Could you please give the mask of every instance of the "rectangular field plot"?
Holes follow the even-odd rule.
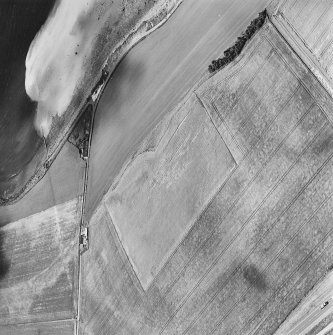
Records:
[[[332,55],[333,51],[333,3],[329,0],[308,1],[302,0],[287,0],[279,7],[275,17],[285,25],[291,34],[295,34],[295,39],[299,38],[299,42],[304,44],[305,47],[312,53],[314,57],[321,65],[323,70],[328,74],[331,79],[333,78],[333,59]]]
[[[328,116],[333,108],[332,99],[323,99],[325,90],[276,32],[273,26],[268,22],[247,47],[239,59],[207,80],[196,92],[214,121],[217,129],[230,132],[229,147],[242,148],[243,156],[239,156],[238,165],[165,265],[154,281],[154,289],[158,290],[172,313],[163,319],[163,334],[272,334],[282,320],[326,270],[327,265],[333,262],[332,246],[333,228],[328,222],[333,216],[332,208],[333,188],[333,128]],[[152,331],[147,326],[142,334],[148,334]]]
[[[154,148],[150,148],[135,157],[123,173],[115,188],[109,194],[107,198],[107,205],[111,216],[126,250],[145,289],[167,257],[213,196],[235,166],[235,162],[219,133],[215,128],[208,115],[193,93],[190,99],[181,107],[181,111],[177,111],[174,120],[160,133],[158,142]]]
[[[0,326],[1,335],[41,335],[45,334],[50,335],[75,335],[75,320],[62,321],[63,320],[59,322],[46,322],[26,324],[21,324],[6,326]]]
[[[333,101],[323,86],[295,53],[269,20],[248,44],[236,60],[207,79],[177,111],[165,118],[146,140],[124,169],[105,198],[98,214],[92,219],[91,238],[98,243],[84,262],[88,275],[84,283],[89,295],[84,301],[85,311],[103,310],[99,321],[87,320],[86,330],[93,326],[99,331],[111,323],[115,334],[132,333],[140,335],[209,335],[213,334],[234,335],[272,335],[290,313],[333,264],[333,130],[332,121]],[[103,300],[107,293],[102,286],[111,287],[112,293]]]
[[[6,264],[7,271],[0,280],[0,334],[9,334],[12,328],[12,334],[21,334],[24,327],[27,334],[37,334],[37,330],[50,329],[49,321],[63,320],[75,318],[77,302],[77,287],[78,265],[79,223],[80,215],[78,198],[57,206],[7,225],[0,230],[3,241],[2,264]],[[59,325],[59,332],[69,333],[65,329],[72,327],[73,322],[69,322],[67,327]],[[26,322],[29,326],[23,327]],[[38,327],[33,324],[40,323]],[[49,334],[54,334],[50,330]]]

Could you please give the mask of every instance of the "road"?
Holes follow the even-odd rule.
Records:
[[[232,44],[255,16],[268,5],[269,0],[253,0],[249,1],[237,0],[184,0],[182,4],[167,23],[133,48],[130,53],[126,56],[113,74],[101,98],[96,114],[91,151],[86,213],[89,218],[102,197],[109,188],[118,172],[140,142],[166,113],[178,104],[186,93],[202,76],[211,61],[223,54],[224,50]]]
[[[333,300],[331,296],[323,296],[323,298],[322,302],[327,301],[329,301],[329,303],[325,308],[321,309],[320,305],[316,306],[311,312],[305,315],[303,319],[299,321],[300,322],[285,335],[304,335],[308,333],[313,327],[330,314],[332,314],[333,312]],[[332,294],[332,290],[330,293]]]
[[[300,305],[295,309],[275,333],[275,335],[305,335],[323,320],[329,316],[332,317],[333,313],[333,272],[331,271],[326,275],[302,301]],[[333,330],[333,323],[326,324],[328,320],[321,326],[325,328],[321,330],[318,334],[323,335],[332,328]],[[330,303],[321,310],[321,305],[326,301]]]

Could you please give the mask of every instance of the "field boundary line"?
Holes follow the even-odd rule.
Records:
[[[273,157],[293,131],[295,130],[309,112],[312,107],[313,107],[314,103],[312,103],[308,108],[308,109],[304,114],[285,135],[277,145],[271,154],[266,157],[262,164],[258,169],[257,173],[253,176],[239,193],[243,192],[237,196],[232,203],[229,208],[227,212],[222,219],[223,221],[229,213],[251,185],[255,179],[261,172]],[[174,284],[179,278],[186,267],[192,261],[196,254],[194,254],[182,269],[175,280],[171,284],[169,288],[165,289],[164,294],[169,291]],[[202,242],[201,246],[198,247],[195,252],[199,252],[204,243],[206,243],[208,239],[212,236],[217,226],[212,228],[212,232],[206,241]],[[198,218],[199,219],[205,212],[209,207],[214,199],[213,197],[207,206]],[[235,173],[241,164],[249,155],[252,151],[249,151],[249,154],[245,156],[236,168],[235,167]],[[233,175],[233,173],[226,179],[225,184],[229,181]],[[253,148],[260,143],[260,139],[258,139],[258,142],[254,144]],[[185,242],[185,237],[183,242],[181,242],[177,248],[177,249],[181,247],[181,244]],[[220,193],[223,187],[222,186],[217,194]],[[271,125],[268,130],[273,126]],[[193,227],[189,232],[194,228],[194,224]]]
[[[333,90],[331,78],[326,72],[323,72],[321,63],[315,58],[314,58],[316,62],[317,60],[319,72],[324,76],[323,82],[330,87],[328,88],[326,87],[313,72],[310,67],[300,55],[295,50],[295,49],[283,34],[278,28],[274,21],[270,19],[269,23],[270,22],[275,31],[285,43],[287,48],[293,53],[305,68],[308,75],[313,78],[320,88],[314,87],[315,91],[321,98],[325,98],[324,94],[320,91],[324,91],[328,95],[328,99],[332,102],[332,97],[333,91],[330,94],[329,88],[332,89]],[[280,48],[273,44],[268,37],[267,34],[262,35],[267,42],[274,48],[275,48],[280,57],[286,64],[294,74],[302,83],[303,86],[313,99],[315,100],[322,111],[327,117],[331,124],[333,125],[333,116],[331,117],[328,115],[325,109],[314,96],[311,91],[301,78],[297,73],[286,60],[286,59],[282,54]],[[289,34],[289,38],[295,43],[296,47],[302,51],[303,47],[299,45],[299,44],[291,34]],[[303,56],[308,59],[310,62],[314,63],[310,56],[306,54]],[[277,22],[277,24],[283,27],[283,22],[279,22],[277,19],[273,19]],[[304,44],[305,48],[313,55],[309,48]],[[302,41],[298,35],[296,36]]]
[[[305,256],[301,262],[301,264],[294,269],[293,270],[286,279],[282,281],[282,285],[280,285],[279,289],[282,289],[285,285],[287,280],[289,280],[296,272],[310,257],[314,251],[316,249],[326,240],[331,233],[332,233],[333,229],[331,229],[326,233],[320,241],[316,244],[314,248],[312,248],[310,252]],[[250,286],[238,300],[228,312],[218,323],[214,329],[208,334],[210,335],[216,332],[217,329],[222,323],[239,304],[244,297],[252,287]],[[326,202],[332,198],[333,194],[332,192],[329,198],[324,201]],[[313,216],[307,221],[311,221],[316,214],[315,212]],[[269,301],[274,294],[276,292],[273,292],[268,300]],[[271,265],[276,261],[276,258],[273,262],[266,267],[267,268]],[[295,234],[292,239],[293,239],[298,236]],[[288,241],[289,244],[292,241]],[[276,256],[278,257],[280,254]],[[319,210],[320,208],[316,209]]]
[[[294,234],[267,265],[263,270],[263,273],[266,273],[266,270],[270,268],[289,245],[298,235],[299,231],[307,224],[312,221],[317,214],[319,210],[323,208],[332,197],[333,195],[333,191],[320,205],[305,222],[299,225]],[[227,313],[225,316],[220,319],[213,331],[208,334],[213,334],[221,324],[239,304],[245,296],[252,288],[250,285],[244,292],[244,293]],[[321,245],[322,241],[324,241],[332,231],[333,229],[330,229],[324,236],[306,256],[303,260],[306,260],[317,247]],[[292,276],[297,270],[297,268],[290,273]]]
[[[313,31],[317,29],[318,25],[324,16],[328,13],[329,9],[330,8],[332,4],[328,1],[328,6],[326,3],[326,8],[325,6],[321,14],[317,19],[315,23],[311,28],[307,34],[305,36],[305,40],[307,40]]]
[[[196,284],[181,301],[181,302],[177,309],[168,322],[169,323],[192,295],[194,291],[201,283],[207,276],[218,261],[227,250],[234,241],[243,230],[248,222],[245,222],[239,230],[235,234],[232,239],[215,259],[205,273]],[[190,263],[201,249],[205,247],[206,243],[208,243],[216,231],[216,227],[212,232],[207,238],[200,246],[197,250],[196,254],[194,254],[184,268],[185,271]],[[299,156],[295,158],[295,162],[285,173],[286,176],[289,170],[297,163],[297,159],[301,159],[300,158],[305,150],[306,151],[311,144],[311,141],[314,141],[320,134],[319,132],[302,151]],[[226,214],[220,221],[226,220],[225,219],[234,208],[236,204],[245,194],[246,190],[244,190],[238,200],[236,199],[229,210]],[[258,206],[256,210],[257,212],[260,206],[265,202],[266,197],[269,197],[270,195],[278,185],[277,183],[269,192]],[[307,116],[311,109],[313,105],[311,105],[307,113],[306,112],[300,122]],[[263,169],[260,169],[257,174],[252,178],[251,182],[260,174]],[[162,294],[167,294],[172,287],[171,287]],[[182,270],[176,280],[180,278],[180,276],[183,272]],[[299,126],[297,124],[291,133]],[[161,334],[167,326],[167,324],[160,333]],[[283,175],[279,180],[279,182],[282,177],[286,177]],[[255,214],[254,211],[251,216]],[[289,137],[287,135],[285,139]],[[278,147],[276,151],[279,149]],[[263,168],[265,168],[266,164]]]
[[[305,0],[305,2],[305,4],[303,3],[302,2],[303,6],[302,5],[300,9],[299,7],[299,10],[295,13],[293,17],[299,17],[304,10],[305,10],[308,5],[309,5],[310,1],[314,1],[312,0]],[[315,3],[317,6],[318,1],[321,1],[319,0],[314,0],[317,2]],[[304,1],[304,0],[301,0],[303,1]]]
[[[275,51],[271,49],[266,56],[258,66],[251,76],[242,89],[238,94],[239,94],[238,99],[242,97],[250,86],[255,78],[257,77],[259,73],[267,63],[269,59]],[[241,63],[238,68],[231,74],[227,76],[218,82],[216,86],[220,90],[221,86],[225,85],[225,80],[229,80],[239,74],[243,69],[246,66],[250,63],[252,56],[256,53],[257,49],[255,49],[247,56],[246,60],[245,57],[242,65]],[[230,111],[229,109],[228,115],[230,115],[234,109],[237,104],[238,103],[234,103],[234,104],[230,106]],[[257,46],[258,50],[260,48],[264,41],[260,41]],[[223,71],[223,67],[222,69],[217,72]],[[238,66],[239,63],[234,64]],[[240,59],[239,62],[241,61]]]
[[[221,133],[213,120],[211,115],[205,106],[203,102],[196,92],[194,92],[195,95],[205,112],[205,114],[206,114],[213,125],[215,129],[228,151],[236,167],[238,165],[237,161],[233,154],[231,150],[225,141],[222,134]],[[219,192],[219,189],[218,190]]]
[[[252,177],[242,191],[242,193],[237,197],[236,198],[232,204],[229,209],[221,220],[223,221],[239,201],[242,198],[254,181],[258,176],[264,169],[275,155],[277,151],[279,151],[287,139],[295,130],[308,114],[312,108],[314,104],[311,104],[307,111],[304,114],[293,127],[286,135],[273,151],[267,158],[267,160],[263,162],[262,166],[258,169],[257,173]],[[215,231],[215,227],[212,232],[205,242],[196,250],[198,251],[200,250],[204,243],[208,242],[208,241]],[[164,293],[168,292],[168,290],[167,289]]]
[[[83,265],[81,247],[81,229],[87,226],[85,220],[85,207],[86,199],[88,184],[88,178],[90,155],[93,129],[96,109],[96,105],[93,103],[88,103],[84,111],[80,117],[81,117],[86,110],[90,105],[92,108],[90,116],[90,121],[91,119],[90,125],[88,143],[88,156],[85,162],[84,167],[83,186],[81,199],[80,218],[79,226],[78,247],[78,259],[77,288],[77,292],[76,321],[76,332],[75,330],[76,335],[79,335],[80,329],[81,304],[82,298],[81,299],[82,281],[82,269]]]
[[[250,321],[251,323],[255,317],[268,305],[272,297],[277,295],[285,285],[281,285],[283,286],[281,287],[272,294],[269,299],[267,299],[265,303],[257,312]],[[328,245],[319,253],[318,257],[309,264],[309,268],[313,263],[317,262],[323,252],[324,253],[328,248],[329,250],[330,245]],[[295,282],[297,283],[301,280],[305,279],[303,278],[308,274],[304,274]],[[254,329],[249,335],[258,333],[258,329]],[[306,259],[304,263],[303,261],[296,270],[299,270],[300,267],[304,265],[306,261]],[[318,283],[320,279],[324,277],[326,275],[324,275],[319,277],[319,278],[314,285]],[[265,317],[265,321],[266,320],[270,317],[272,313],[270,313]],[[318,243],[316,247],[312,249],[311,253],[313,253],[316,248],[318,248]],[[292,275],[291,277],[286,278],[285,282],[291,279]],[[288,292],[283,296],[281,300],[286,298],[286,295]],[[325,236],[329,236],[332,232],[332,229],[330,232]],[[294,307],[297,307],[298,303],[297,305]]]
[[[152,286],[159,274],[165,267],[167,263],[166,261],[163,266],[155,276],[153,280],[147,290],[149,290],[150,286]],[[171,253],[169,259],[175,254],[181,245],[184,241],[186,237],[185,235],[183,239],[180,243],[174,250],[172,254]],[[243,63],[240,69],[239,67],[235,72],[228,76],[228,78],[233,76],[237,74],[247,63],[248,62]],[[207,204],[206,208],[202,211],[197,219],[198,220],[201,215],[205,212],[211,203],[213,199],[211,199],[211,201]],[[217,194],[220,192],[224,185],[230,178],[234,171],[233,171],[225,181],[223,185],[222,185],[217,193]],[[251,148],[254,148],[260,141],[261,137],[260,136],[256,142],[255,142]],[[270,125],[262,135],[263,136],[264,136],[266,132],[270,129],[272,125]],[[248,155],[247,155],[240,160],[244,161]],[[211,77],[204,82],[201,86],[208,81]],[[256,51],[254,49],[251,55]],[[192,229],[192,228],[188,231],[189,234]],[[237,66],[240,63],[236,63]],[[258,43],[261,44],[262,42]]]
[[[138,276],[135,270],[131,260],[129,256],[124,247],[114,223],[111,215],[105,203],[103,202],[104,209],[108,217],[113,228],[112,229],[108,223],[107,225],[111,235],[112,236],[117,247],[118,253],[122,261],[123,265],[125,265],[126,269],[126,271],[129,275],[132,280],[135,287],[140,289],[141,293],[145,292],[145,290],[142,285],[141,281]],[[127,269],[126,263],[127,264],[128,263],[130,269]],[[130,270],[130,273],[127,271]],[[119,249],[121,249],[121,251],[118,250]],[[133,282],[136,281],[137,283]]]
[[[123,246],[115,228],[113,222],[112,218],[107,209],[106,205],[104,203],[104,210],[106,214],[111,221],[113,227],[114,233],[108,223],[106,224],[107,228],[111,235],[116,246],[116,252],[121,260],[122,264],[121,268],[124,269],[128,276],[131,280],[135,289],[138,290],[139,288],[139,295],[143,296],[144,290],[138,277],[133,267],[132,263],[127,254]],[[111,314],[107,317],[111,318],[114,315],[117,308],[121,303],[121,297],[115,293],[116,301],[115,307]],[[126,308],[126,312],[129,312],[133,306],[129,306]],[[120,319],[116,318],[119,323],[124,321],[124,318]],[[138,301],[133,302],[133,305]],[[135,283],[136,280],[139,283]],[[98,307],[97,310],[102,307]],[[119,324],[116,326],[119,327]],[[125,256],[123,254],[124,252]]]
[[[18,322],[17,322],[10,324],[1,324],[0,327],[9,327],[9,328],[13,327],[13,328],[18,325],[25,325],[40,324],[55,323],[62,322],[73,321],[73,325],[75,325],[76,318],[69,318],[67,319],[63,319],[39,321]]]
[[[236,139],[237,134],[241,133],[239,128],[235,129],[235,133],[231,131],[228,124],[227,123],[227,119],[231,119],[231,113],[227,114],[227,118],[223,118],[223,117],[217,108],[217,107],[213,101],[210,101],[211,104],[220,117],[225,126],[234,140],[236,145],[240,147],[240,150],[242,150],[243,155],[252,148],[242,148],[245,146],[237,143],[239,142]],[[259,100],[251,109],[247,114],[245,119],[241,122],[241,129],[244,129],[249,121],[253,115],[254,111],[258,109],[258,108],[261,104],[269,90],[274,87],[279,78],[277,78],[279,77],[275,78],[271,86],[268,87],[262,95]],[[253,127],[249,128],[253,130]],[[273,49],[274,53],[276,52]],[[245,153],[244,151],[243,149],[245,149]]]
[[[271,43],[267,38],[266,36],[264,37],[272,46],[272,47],[276,49],[277,53],[285,64],[289,67],[294,74],[297,79],[299,80],[304,88],[312,98],[313,100],[323,113],[331,124],[332,126],[333,124],[333,122],[319,102],[312,93],[310,89],[308,87],[300,77],[292,68],[288,63],[285,58],[281,53],[279,49],[279,52],[277,47],[272,44]],[[317,77],[315,76],[314,76],[319,84],[321,88],[325,89],[323,85],[319,82]],[[317,89],[316,92],[317,93],[321,96],[322,96],[320,92]],[[309,68],[309,75],[310,73],[313,75],[312,71]],[[294,51],[293,52],[298,56]],[[303,62],[302,62],[303,64],[305,63]]]
[[[238,167],[238,164],[236,164],[235,168],[234,168],[218,190],[210,200],[207,204],[206,206],[195,221],[194,223],[187,232],[187,233],[183,238],[178,245],[169,256],[169,257],[164,263],[149,285],[146,291],[148,293],[161,272],[166,267],[168,262],[180,248],[180,247],[184,242],[186,238],[186,237],[192,230],[195,225],[196,222],[209,206],[218,193],[220,193],[220,192]],[[230,78],[234,76],[241,71],[244,66],[248,63],[249,59],[249,56],[242,65],[234,72],[227,77]],[[191,93],[189,91],[189,96],[183,104],[176,109],[178,109],[183,107],[185,103],[186,102],[190,99],[190,95]],[[138,305],[137,299],[132,307],[134,308]],[[208,81],[211,77],[204,81],[201,86]],[[251,54],[251,55],[255,53],[254,49]],[[257,143],[256,143],[252,146],[254,147]],[[260,46],[262,42],[263,41],[260,41]],[[270,127],[268,127],[267,131],[268,131]],[[267,57],[268,59],[269,55],[269,53]],[[194,91],[192,92],[196,95]],[[236,65],[238,64],[240,63],[236,63]],[[258,139],[259,143],[260,139]]]
[[[291,5],[289,2],[289,10],[291,10],[296,4],[298,0],[292,0],[292,1]],[[280,7],[282,8],[286,6],[286,2],[289,0],[283,0],[283,1]]]
[[[273,115],[267,127],[263,129],[262,133],[257,137],[257,139],[251,146],[244,154],[244,156],[240,159],[239,164],[249,155],[250,155],[251,151],[265,135],[279,116],[283,112],[285,108],[290,102],[298,90],[302,87],[300,83],[298,83],[298,84],[292,92],[286,99],[286,100],[281,106],[275,115]],[[210,106],[206,106],[207,111],[213,108],[215,112],[220,119],[226,129],[228,130],[228,126],[223,122],[225,122],[223,118],[213,101],[206,97],[205,99],[207,99],[211,108],[208,107]],[[231,132],[230,135],[232,136]]]
[[[331,20],[330,20],[328,24],[326,24],[323,30],[316,39],[314,43],[313,44],[313,51],[318,45],[318,44],[328,30],[333,24],[333,19]],[[330,43],[332,39],[329,39],[329,41]],[[325,50],[325,47],[324,48]]]
[[[246,219],[241,228],[239,232],[224,249],[216,258],[207,272],[203,277],[201,282],[198,285],[202,284],[201,283],[209,273],[214,266],[218,263],[221,258],[228,249],[234,242],[249,223],[261,208],[266,201],[290,172],[295,166],[303,155],[304,152],[308,150],[310,146],[314,143],[320,134],[320,130],[326,126],[323,126],[318,132],[315,137],[311,140],[309,144],[299,156],[297,161],[291,166],[277,182],[274,187],[266,196],[258,206],[254,212]],[[296,195],[281,214],[273,221],[272,225],[259,240],[258,243],[273,229],[275,228],[275,224],[293,205],[297,200],[302,193],[316,177],[322,169],[329,161],[333,157],[333,153],[325,162],[322,166],[319,167],[315,175],[309,179],[309,180],[303,187]],[[251,250],[245,257],[241,263],[234,269],[235,273],[251,255],[258,246],[254,246]],[[201,311],[198,315],[201,315],[208,306],[214,299],[219,292],[218,290],[213,296],[205,305]],[[225,283],[234,274],[232,273],[226,278]],[[193,290],[197,288],[196,286]]]
[[[236,138],[235,134],[231,131],[225,119],[220,113],[217,107],[214,102],[210,100],[210,104],[219,117],[222,123],[230,135],[232,140],[240,152],[242,156],[243,157],[244,157],[246,153],[243,147],[238,141]]]
[[[285,64],[284,62],[283,64],[284,66],[287,71],[292,75],[294,79],[298,82],[298,77],[297,79],[294,75]],[[295,94],[300,85],[299,82],[296,86],[295,91],[294,89],[293,94]],[[252,118],[250,117],[253,115],[248,115],[246,119],[246,123],[248,123],[248,120]],[[254,126],[254,123],[249,129],[249,130],[253,130]],[[280,78],[276,78],[276,80],[275,85],[276,83]],[[265,97],[264,95],[261,101],[262,102],[265,98]],[[248,150],[247,151],[251,149],[251,146]]]

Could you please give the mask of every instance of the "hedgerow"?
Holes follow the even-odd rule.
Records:
[[[251,21],[250,25],[247,28],[237,40],[233,46],[224,51],[224,57],[213,60],[211,64],[209,65],[208,70],[212,73],[228,64],[234,60],[241,52],[245,45],[253,36],[263,25],[265,21],[267,14],[266,9],[265,11],[260,12],[257,18]]]

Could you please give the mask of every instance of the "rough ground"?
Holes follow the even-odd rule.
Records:
[[[114,188],[108,194],[106,201],[107,206],[124,245],[131,259],[143,286],[147,287],[169,253],[179,242],[202,211],[208,202],[229,175],[235,166],[235,161],[217,130],[197,97],[193,93],[186,103],[176,111],[172,118],[166,118],[150,138],[148,137],[135,157],[125,168]]]

